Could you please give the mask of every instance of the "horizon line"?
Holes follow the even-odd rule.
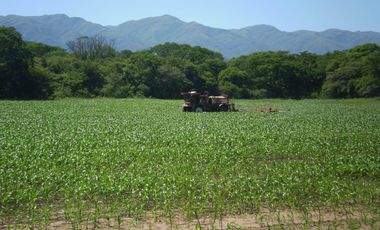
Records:
[[[71,18],[79,18],[84,20],[87,22],[94,24],[100,25],[104,27],[116,27],[128,22],[139,21],[146,19],[153,18],[159,18],[167,16],[171,17],[180,21],[184,23],[196,23],[203,26],[215,29],[228,30],[226,31],[233,30],[239,30],[253,27],[258,26],[265,26],[272,27],[282,32],[286,32],[291,33],[303,31],[312,32],[323,32],[331,30],[337,30],[349,32],[354,32],[352,33],[359,32],[364,33],[369,32],[380,33],[380,31],[368,30],[356,30],[356,31],[345,29],[335,28],[333,27],[322,30],[317,30],[301,29],[290,31],[283,30],[273,25],[267,24],[257,24],[249,26],[247,26],[239,28],[231,28],[229,29],[221,28],[205,25],[196,21],[185,21],[176,16],[175,16],[168,14],[164,14],[156,16],[152,16],[136,19],[128,20],[120,23],[116,25],[107,25],[95,22],[90,21],[83,17],[77,16],[72,16],[65,13],[51,13],[53,14],[33,15],[22,15],[12,14],[4,15],[0,15],[0,17],[7,17],[11,16],[24,17],[33,17],[54,16],[62,15]]]

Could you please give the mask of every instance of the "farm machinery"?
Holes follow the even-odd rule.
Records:
[[[196,90],[191,90],[193,91],[185,92],[181,93],[181,94],[184,98],[184,102],[182,105],[182,111],[187,112],[228,112],[237,111],[235,108],[234,104],[230,103],[229,101],[229,97],[227,96],[209,96],[207,92],[203,93],[200,92]]]

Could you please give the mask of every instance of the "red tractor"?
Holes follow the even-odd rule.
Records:
[[[205,112],[203,111],[212,112],[226,112],[237,111],[234,106],[234,104],[230,104],[229,101],[229,97],[227,96],[209,96],[208,93],[200,93],[199,91],[193,90],[194,91],[184,92],[180,94],[184,96],[184,101],[185,101],[182,105],[182,111],[187,112]]]

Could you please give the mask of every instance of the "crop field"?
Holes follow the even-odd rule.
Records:
[[[188,228],[192,229],[211,228],[303,228],[320,227],[343,228],[380,228],[380,99],[324,100],[240,100],[233,101],[241,112],[227,113],[184,113],[180,111],[181,100],[131,99],[66,99],[50,101],[0,101],[0,228],[72,228],[76,229],[99,228],[153,228]],[[279,108],[282,112],[265,113],[253,111],[268,107]],[[253,221],[251,225],[238,221],[245,218]]]

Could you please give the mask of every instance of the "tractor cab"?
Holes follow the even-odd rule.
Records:
[[[235,111],[234,105],[233,104],[229,104],[229,100],[228,96],[209,96],[207,92],[202,93],[196,90],[191,90],[193,91],[185,92],[181,93],[181,94],[184,98],[184,102],[182,105],[182,110],[185,112],[201,112],[208,111],[212,112],[221,111],[225,112],[230,111]]]
[[[195,90],[192,90],[192,91],[181,93],[181,94],[184,98],[184,102],[182,106],[183,111],[189,112],[192,111],[196,111],[197,108],[198,110],[198,112],[203,112],[203,108],[202,111],[199,111],[202,103],[201,102],[201,101],[204,102],[204,97],[208,95],[203,95],[199,92]]]

